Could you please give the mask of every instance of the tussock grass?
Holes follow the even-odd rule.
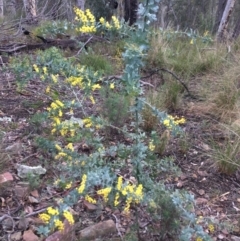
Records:
[[[221,173],[224,173],[229,175],[233,174],[239,169],[240,165],[240,138],[239,131],[240,130],[236,131],[231,128],[221,124],[220,128],[221,130],[223,126],[225,126],[225,130],[223,130],[227,135],[223,142],[216,142],[212,141],[213,151],[212,156],[216,164],[216,166]]]
[[[163,34],[159,33],[153,37],[152,37],[150,50],[148,54],[147,59],[148,67],[155,68],[166,67],[176,73],[182,77],[187,79],[190,77],[205,73],[209,71],[218,69],[224,60],[226,53],[226,47],[216,46],[210,43],[204,43],[199,40],[192,44],[190,42],[191,39],[187,37],[178,37],[168,38],[166,37],[167,33]]]

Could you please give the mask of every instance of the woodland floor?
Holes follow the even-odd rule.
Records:
[[[184,189],[194,194],[196,202],[195,212],[198,216],[211,217],[220,224],[211,235],[214,240],[240,240],[240,175],[236,174],[231,176],[224,175],[219,172],[211,157],[211,152],[210,141],[212,137],[220,142],[224,138],[218,128],[214,119],[208,114],[201,113],[197,107],[203,103],[185,97],[183,107],[176,113],[180,116],[184,116],[187,121],[183,128],[187,135],[188,150],[184,153],[172,142],[165,154],[167,156],[173,156],[177,165],[182,170],[182,174],[179,178],[173,177],[166,177],[165,184],[178,189]],[[6,214],[12,217],[15,225],[6,229],[7,223],[0,223],[0,240],[11,240],[8,235],[23,231],[24,227],[19,224],[19,220],[24,212],[30,214],[30,226],[38,224],[37,214],[31,215],[42,209],[47,207],[53,203],[53,197],[60,197],[67,194],[47,189],[48,180],[56,174],[47,167],[47,174],[40,181],[36,192],[26,192],[22,189],[24,185],[17,175],[16,168],[16,164],[19,163],[33,166],[44,163],[39,158],[41,155],[35,147],[33,141],[34,133],[39,130],[31,130],[32,126],[29,119],[36,109],[41,110],[49,103],[49,100],[43,96],[38,96],[40,86],[35,82],[29,84],[22,92],[16,90],[16,84],[14,79],[11,74],[0,73],[0,129],[5,133],[3,137],[2,149],[20,143],[22,148],[14,150],[4,158],[8,158],[7,164],[2,168],[1,172],[8,171],[13,175],[14,181],[5,186],[0,187],[0,217]],[[78,211],[82,212],[82,222],[86,227],[97,220],[104,221],[111,211],[106,209],[100,214],[84,212],[84,207],[82,205]],[[127,230],[131,222],[118,215],[123,229]],[[29,198],[30,195],[35,197],[40,202],[36,202]],[[6,117],[12,119],[7,122]],[[119,237],[114,240],[120,240]],[[151,240],[147,236],[146,239]]]

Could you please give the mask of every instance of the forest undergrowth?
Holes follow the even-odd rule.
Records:
[[[93,207],[94,224],[109,219],[125,224],[112,237],[109,233],[106,239],[111,240],[118,236],[123,240],[216,240],[223,226],[229,234],[233,231],[215,216],[196,212],[194,193],[184,188],[184,174],[179,162],[180,158],[186,159],[196,141],[200,141],[197,135],[204,137],[203,153],[207,153],[207,164],[213,175],[233,176],[238,173],[240,144],[239,133],[239,78],[240,74],[239,61],[239,41],[231,43],[231,51],[223,44],[216,43],[207,31],[201,34],[193,31],[185,32],[152,28],[145,19],[150,15],[141,15],[134,29],[113,16],[110,22],[101,17],[98,22],[89,10],[83,11],[75,8],[76,18],[69,31],[76,36],[82,34],[102,36],[106,42],[92,43],[85,48],[83,43],[79,43],[80,53],[70,50],[61,50],[55,47],[24,53],[19,53],[12,57],[9,64],[2,67],[4,73],[14,76],[15,89],[19,96],[34,92],[34,100],[26,101],[20,108],[28,110],[27,127],[21,138],[26,138],[30,149],[36,153],[35,164],[26,159],[21,164],[44,166],[48,173],[40,178],[29,175],[27,180],[30,184],[30,191],[38,190],[45,199],[49,194],[52,200],[38,216],[41,225],[34,224],[34,233],[42,240],[57,231],[65,232],[68,225],[75,227],[77,223],[82,228],[88,226],[83,217],[90,219],[91,215],[85,215]],[[2,147],[0,168],[4,170],[12,154]],[[50,28],[58,28],[58,24],[44,23],[35,29],[38,34],[49,29],[50,36],[54,31]],[[0,127],[2,138],[12,131],[17,130],[18,123]],[[198,130],[191,136],[188,131],[194,129]],[[154,8],[149,7],[149,11],[154,13]],[[175,180],[178,185],[169,185]],[[199,122],[200,130],[194,125]],[[195,165],[201,168],[201,161]]]

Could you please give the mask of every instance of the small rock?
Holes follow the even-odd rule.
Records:
[[[37,204],[35,203],[39,203],[39,202],[35,197],[29,196],[28,198],[30,203]]]
[[[97,206],[93,204],[88,202],[85,200],[84,199],[83,206],[84,204],[84,209],[85,209],[90,212],[95,211],[97,210]]]
[[[198,205],[204,204],[208,202],[208,200],[204,198],[197,198],[195,202],[197,206]]]
[[[46,173],[46,169],[42,167],[39,165],[40,166],[35,166],[33,167],[25,165],[17,164],[16,163],[16,167],[18,172],[18,176],[22,178],[26,178],[30,176],[28,175],[34,176],[38,176]]]
[[[205,194],[205,190],[201,189],[197,192],[201,195],[201,196]]]
[[[34,190],[29,193],[34,197],[37,198],[39,197],[39,194],[37,190]]]
[[[21,232],[17,232],[12,234],[11,235],[11,241],[18,241],[22,240],[22,233]]]
[[[12,175],[10,174],[12,173],[6,172],[0,175],[0,184],[3,183],[7,182],[12,181],[14,180]]]
[[[86,228],[81,231],[79,236],[80,240],[91,240],[102,237],[107,236],[112,233],[116,233],[116,226],[113,220],[107,220],[109,221],[104,221],[94,225]]]
[[[23,241],[39,241],[39,237],[34,234],[32,230],[28,230],[24,232],[23,237]]]

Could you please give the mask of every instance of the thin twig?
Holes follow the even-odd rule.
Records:
[[[185,89],[189,95],[191,97],[195,99],[196,97],[193,96],[190,92],[187,86],[176,74],[169,70],[164,68],[159,68],[161,69],[157,69],[150,74],[150,75],[142,77],[145,79],[150,77],[154,74],[159,72],[160,71],[164,71],[172,75],[175,79],[179,81],[180,83]]]
[[[30,217],[43,212],[46,211],[47,207],[42,209],[41,209],[37,211],[31,213],[24,216],[26,218]],[[22,217],[13,217],[13,219],[18,220],[22,219],[20,218]]]
[[[118,232],[119,237],[120,235],[121,240],[123,240],[123,237],[121,233],[119,225],[119,221],[115,215],[113,214],[111,215],[115,218],[116,224],[116,228]]]
[[[86,45],[92,40],[93,36],[91,36],[84,44],[80,49],[75,56],[79,55],[83,49],[83,47],[84,49]]]

